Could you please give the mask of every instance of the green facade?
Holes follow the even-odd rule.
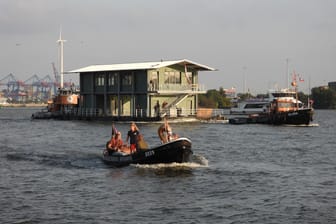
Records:
[[[81,98],[80,103],[81,108],[93,109],[99,112],[102,116],[123,117],[152,117],[168,115],[173,117],[194,115],[197,108],[197,93],[199,93],[198,80],[198,71],[189,69],[186,75],[184,66],[174,65],[175,66],[163,67],[158,69],[138,70],[107,71],[91,72],[84,72],[80,73]],[[158,104],[160,105],[159,109],[155,106]]]

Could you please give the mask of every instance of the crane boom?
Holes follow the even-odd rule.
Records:
[[[55,81],[58,86],[59,80],[59,76],[54,62],[52,62],[52,66],[55,80]]]

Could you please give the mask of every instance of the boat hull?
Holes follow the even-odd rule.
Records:
[[[113,153],[112,155],[108,155],[104,149],[104,152],[102,158],[105,163],[112,166],[119,167],[126,166],[132,164],[148,164],[167,163],[171,163],[175,162],[177,163],[190,162],[192,153],[191,146],[191,141],[186,138],[180,138],[176,140],[150,149],[137,151],[136,153],[131,154]]]
[[[272,124],[277,125],[285,124],[298,125],[308,125],[313,119],[312,120],[313,114],[313,110],[310,108],[304,108],[306,109],[301,109],[293,111],[287,112],[279,112],[272,114],[270,114],[269,122]]]
[[[41,111],[33,113],[31,118],[34,119],[50,119],[54,117],[55,116],[51,113],[53,112],[45,111]]]
[[[231,117],[229,120],[230,125],[231,124],[236,124],[234,125],[241,124],[262,124],[269,123],[269,117],[267,113],[262,113],[258,114],[252,114],[244,116]]]

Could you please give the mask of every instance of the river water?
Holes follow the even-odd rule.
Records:
[[[0,223],[188,223],[336,223],[336,111],[316,111],[313,127],[298,127],[259,125],[255,124],[241,125],[194,123],[171,124],[173,130],[181,136],[191,138],[193,145],[193,163],[178,165],[174,164],[164,165],[139,166],[135,165],[123,168],[111,168],[104,165],[100,158],[101,151],[109,137],[111,130],[111,122],[36,120],[30,121],[30,115],[38,109],[26,108],[1,108],[0,116]],[[140,130],[151,147],[158,144],[157,130],[158,124],[138,123]],[[129,124],[116,124],[125,139]]]

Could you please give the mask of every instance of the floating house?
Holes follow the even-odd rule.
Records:
[[[205,89],[198,81],[198,71],[214,71],[215,69],[208,66],[193,62],[189,60],[184,59],[182,60],[120,64],[102,65],[94,65],[70,71],[68,73],[79,73],[80,81],[80,95],[77,116],[87,116],[87,114],[98,117],[111,118],[117,120],[149,120],[160,119],[165,116],[172,117],[170,118],[185,116],[196,116],[197,110],[198,94],[205,93]]]

